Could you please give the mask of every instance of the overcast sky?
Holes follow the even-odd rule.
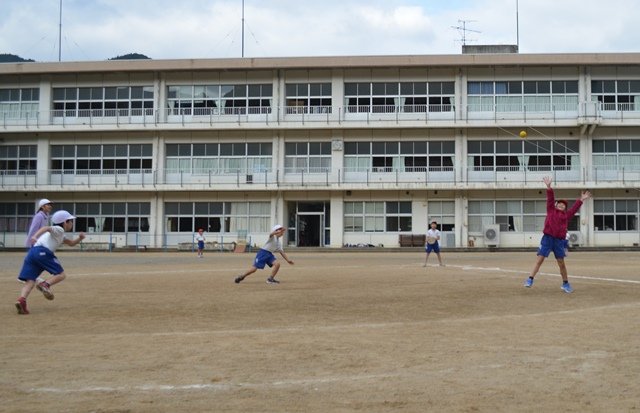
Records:
[[[520,53],[637,52],[640,48],[640,3],[635,0],[311,0],[244,0],[244,57],[439,54],[460,54],[463,32],[455,27],[466,26],[466,44],[516,44],[519,35]],[[62,61],[104,60],[128,53],[140,53],[155,59],[212,58],[242,57],[242,0],[62,0]],[[0,0],[0,53],[9,53],[38,61],[57,61],[60,14],[60,0]]]

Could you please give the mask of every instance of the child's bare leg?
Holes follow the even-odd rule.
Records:
[[[62,273],[55,275],[47,279],[46,282],[50,286],[52,286],[62,281],[67,277],[63,271]]]
[[[26,299],[35,286],[35,281],[31,280],[27,280],[29,281],[26,281],[21,290],[20,297],[22,297]]]
[[[564,259],[557,259],[557,261],[560,271],[562,279],[564,282],[568,282],[568,275],[566,265]]]
[[[272,268],[271,274],[271,278],[274,278],[278,272],[280,267],[280,263],[276,261],[273,265]]]
[[[426,267],[427,265],[427,263],[430,253],[426,253],[425,261],[423,265],[423,267]]]
[[[443,264],[442,260],[441,255],[440,253],[436,253],[439,263],[440,266],[443,266]]]
[[[545,257],[541,255],[538,255],[537,258],[536,262],[533,269],[532,270],[530,276],[530,278],[534,278],[535,276],[538,272],[541,266],[545,259]]]
[[[257,271],[257,268],[254,266],[251,267],[251,268],[244,273],[241,277],[244,278],[252,274]]]

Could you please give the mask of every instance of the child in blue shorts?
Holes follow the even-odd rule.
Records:
[[[439,241],[441,238],[441,233],[438,229],[438,225],[436,221],[432,221],[430,225],[430,229],[426,232],[426,241],[425,248],[426,254],[425,261],[422,267],[426,267],[429,256],[431,252],[435,252],[439,262],[439,266],[444,266],[441,258]]]
[[[203,258],[203,251],[205,247],[205,242],[206,240],[203,233],[203,229],[201,228],[195,236],[195,240],[197,243],[197,257],[202,258]]]
[[[293,260],[290,260],[283,250],[280,238],[285,234],[285,228],[281,225],[278,224],[273,227],[268,240],[258,252],[254,260],[253,266],[243,274],[240,275],[235,278],[235,283],[239,283],[245,279],[246,277],[260,269],[264,269],[265,265],[272,268],[270,277],[267,280],[267,284],[278,284],[279,282],[275,277],[280,267],[280,263],[276,259],[274,253],[279,252],[283,259],[291,265],[294,264]]]
[[[54,285],[64,280],[66,276],[62,267],[55,254],[58,247],[63,243],[70,246],[76,245],[86,236],[82,231],[75,240],[70,240],[64,237],[64,233],[72,230],[75,217],[65,210],[60,210],[53,214],[51,220],[54,225],[41,227],[32,237],[34,244],[29,250],[25,258],[18,280],[24,283],[19,297],[15,304],[18,314],[29,314],[26,300],[34,287],[41,291],[46,299],[53,300],[54,296],[50,289]],[[39,276],[46,269],[52,276],[48,280],[35,284]]]
[[[580,199],[576,200],[572,207],[567,210],[568,204],[566,200],[555,200],[553,189],[551,187],[552,179],[546,176],[543,180],[547,188],[546,192],[547,202],[547,215],[545,219],[542,239],[537,254],[537,259],[529,277],[523,285],[528,288],[532,287],[535,275],[537,274],[542,264],[552,251],[557,261],[563,282],[561,288],[566,293],[572,293],[573,289],[568,280],[568,275],[564,259],[566,255],[566,248],[567,242],[566,237],[569,220],[575,215],[585,200],[591,197],[590,191],[583,191]]]

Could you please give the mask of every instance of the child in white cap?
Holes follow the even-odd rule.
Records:
[[[50,289],[51,286],[64,280],[66,276],[62,267],[55,254],[58,247],[63,243],[70,246],[76,245],[86,237],[82,231],[76,239],[70,240],[64,237],[64,233],[72,230],[75,217],[65,210],[61,210],[54,213],[51,219],[53,225],[40,228],[32,237],[33,247],[29,249],[17,280],[24,282],[20,295],[15,305],[19,314],[29,314],[26,300],[34,286],[41,291],[46,299],[53,300],[54,296]],[[52,274],[51,278],[36,284],[39,275],[45,270]]]
[[[268,284],[278,284],[279,282],[275,277],[280,267],[280,263],[276,259],[274,253],[279,252],[283,259],[291,265],[295,263],[289,259],[283,250],[282,245],[279,238],[283,236],[285,232],[285,228],[281,225],[278,224],[273,227],[268,240],[258,252],[251,268],[247,270],[244,274],[240,275],[235,278],[235,283],[239,283],[249,275],[257,271],[257,269],[264,269],[265,265],[267,265],[272,268],[271,274],[267,281]]]
[[[25,247],[28,249],[32,247],[33,243],[32,238],[37,231],[41,228],[49,224],[49,217],[51,212],[53,208],[53,204],[50,200],[46,199],[42,199],[38,201],[36,213],[33,217],[31,223],[25,242]]]

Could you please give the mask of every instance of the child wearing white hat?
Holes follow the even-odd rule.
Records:
[[[32,247],[33,243],[32,239],[35,233],[41,228],[49,224],[49,217],[51,212],[53,208],[53,203],[49,200],[45,198],[38,201],[36,211],[36,213],[33,217],[31,223],[25,242],[25,247],[28,249]]]
[[[41,291],[46,299],[53,300],[54,296],[50,289],[52,285],[59,283],[67,277],[55,253],[58,247],[63,243],[70,246],[76,245],[86,237],[82,231],[76,239],[71,240],[64,237],[65,232],[73,230],[73,221],[77,218],[64,210],[59,210],[53,214],[51,220],[54,225],[41,227],[32,237],[33,245],[28,252],[17,280],[25,283],[15,304],[18,314],[29,314],[26,300],[34,287]],[[53,276],[46,281],[36,283],[40,274],[45,270]]]
[[[255,257],[254,262],[251,268],[247,270],[244,274],[240,275],[235,278],[235,283],[239,283],[249,275],[257,271],[257,269],[264,269],[265,265],[267,265],[272,268],[271,274],[267,281],[268,284],[278,284],[279,282],[275,277],[280,267],[280,263],[276,259],[274,253],[279,252],[283,259],[291,265],[294,264],[293,260],[290,260],[283,250],[280,239],[284,234],[286,230],[282,225],[277,224],[272,229],[268,240],[258,252]]]

